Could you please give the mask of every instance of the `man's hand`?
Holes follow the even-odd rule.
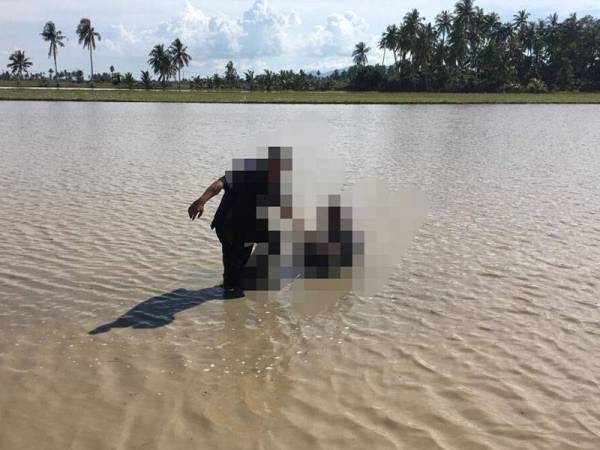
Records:
[[[218,179],[211,184],[202,195],[202,196],[192,203],[188,209],[188,213],[191,220],[201,217],[203,213],[205,203],[220,192],[224,188],[224,184],[222,180]]]
[[[188,209],[188,213],[191,220],[193,220],[202,216],[204,209],[204,204],[203,199],[199,198],[190,205]]]

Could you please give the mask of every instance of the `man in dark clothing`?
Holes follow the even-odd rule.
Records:
[[[224,194],[211,224],[217,235],[222,246],[224,271],[223,276],[223,286],[227,294],[242,291],[244,270],[252,252],[253,244],[259,242],[269,242],[269,247],[276,245],[279,240],[279,233],[269,233],[267,214],[258,212],[262,208],[264,212],[269,207],[282,207],[282,200],[280,186],[281,170],[291,170],[291,156],[286,152],[289,148],[283,148],[284,157],[282,159],[282,147],[269,147],[267,158],[234,160],[234,169],[212,183],[206,190],[201,197],[191,204],[188,210],[189,217],[193,220],[203,214],[204,206],[208,200],[224,190]],[[291,207],[291,198],[284,201]]]
[[[355,264],[362,265],[364,261],[364,233],[353,228],[351,207],[342,206],[340,195],[330,195],[327,205],[317,207],[317,219],[316,230],[306,230],[303,217],[292,217],[292,162],[291,147],[268,147],[266,158],[234,160],[233,169],[211,184],[198,200],[192,203],[187,211],[192,220],[202,215],[205,203],[224,189],[224,193],[211,225],[221,242],[224,268],[223,281],[226,297],[235,297],[242,293],[243,288],[250,290],[265,290],[280,289],[283,281],[298,278],[324,279],[344,277]]]

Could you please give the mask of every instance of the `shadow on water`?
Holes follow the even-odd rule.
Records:
[[[137,329],[150,329],[164,326],[174,321],[176,313],[192,308],[208,301],[242,297],[242,295],[232,296],[224,296],[223,289],[219,286],[215,286],[198,290],[177,289],[146,300],[132,308],[112,322],[101,325],[89,332],[89,334],[94,335],[107,332],[114,328],[125,328],[129,327]]]

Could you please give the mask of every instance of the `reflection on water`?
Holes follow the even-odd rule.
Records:
[[[331,106],[101,104],[3,102],[0,106],[0,185],[4,200],[0,218],[1,288],[0,315],[0,449],[48,449],[328,448],[597,448],[600,423],[598,394],[600,362],[592,350],[599,345],[598,287],[600,283],[600,153],[600,109],[592,106]],[[263,134],[317,110],[330,123],[332,144],[326,150],[344,161],[346,187],[374,176],[391,190],[416,188],[428,196],[428,218],[384,287],[370,297],[332,288],[326,296],[298,296],[293,285],[280,292],[228,300],[220,299],[220,247],[208,224],[216,203],[210,205],[205,222],[190,224],[185,209],[207,184],[226,170],[233,156]]]

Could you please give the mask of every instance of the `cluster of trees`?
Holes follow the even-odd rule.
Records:
[[[400,24],[389,25],[382,34],[378,44],[384,55],[380,67],[367,66],[368,49],[362,42],[357,45],[353,54],[354,60],[359,69],[352,73],[351,87],[358,89],[412,90],[429,91],[496,91],[528,88],[535,90],[555,89],[564,90],[574,89],[589,90],[600,90],[600,20],[587,16],[579,18],[574,13],[560,22],[557,13],[536,21],[530,20],[530,14],[524,10],[518,11],[510,22],[503,22],[495,12],[488,13],[473,4],[473,0],[459,0],[452,11],[443,11],[436,16],[434,23],[426,22],[416,8],[408,12]],[[390,67],[385,65],[385,59],[391,54],[394,64]]]
[[[73,71],[69,71],[65,70],[55,73],[53,69],[49,69],[50,78],[69,82],[80,83],[84,83],[84,75],[83,71],[78,69]],[[37,80],[41,82],[47,81],[46,73],[42,72],[40,73],[23,73],[20,78],[22,79]],[[17,75],[7,71],[0,73],[0,80],[7,81],[12,79]]]
[[[187,48],[177,37],[166,50],[163,44],[156,44],[149,55],[148,63],[152,69],[155,75],[158,75],[158,81],[164,84],[172,77],[178,76],[178,85],[180,88],[181,78],[181,69],[189,64],[192,58],[187,52]],[[144,79],[150,75],[146,72],[142,71],[142,78]]]
[[[62,31],[58,30],[54,22],[48,20],[40,34],[45,42],[49,43],[48,57],[54,59],[54,70],[49,69],[50,77],[53,73],[57,78],[59,74],[57,64],[57,55],[59,47],[64,47],[64,39],[66,38]],[[90,80],[94,80],[93,65],[93,52],[96,48],[96,40],[101,41],[101,35],[97,32],[88,18],[82,18],[76,29],[79,43],[85,49],[89,49],[91,74]],[[29,73],[29,68],[33,65],[29,58],[25,56],[25,51],[21,50],[16,50],[9,57],[10,62],[7,66],[12,74],[18,79],[22,79],[24,75]],[[80,71],[78,70],[70,74],[76,74],[75,77],[78,81]],[[69,72],[63,71],[64,77],[68,76]]]
[[[197,76],[188,81],[190,89],[235,89],[258,90],[326,90],[339,89],[343,88],[343,83],[336,84],[336,81],[342,81],[339,70],[330,76],[324,77],[319,73],[307,73],[302,70],[295,72],[292,70],[281,70],[277,72],[266,70],[263,73],[257,74],[252,70],[245,71],[243,76],[239,76],[231,60],[226,64],[223,76],[216,73],[212,76],[204,77]]]
[[[573,14],[560,22],[556,13],[534,22],[525,10],[518,11],[510,22],[503,21],[495,12],[487,13],[474,5],[473,0],[459,0],[452,11],[442,11],[433,22],[426,22],[417,9],[407,12],[401,23],[389,25],[379,38],[378,47],[384,52],[381,64],[370,65],[368,56],[371,49],[363,42],[357,43],[352,54],[354,65],[343,71],[335,70],[325,76],[287,70],[276,72],[266,70],[259,75],[250,70],[239,76],[232,62],[228,61],[223,75],[217,74],[204,78],[197,76],[187,80],[189,88],[196,89],[324,90],[337,89],[403,91],[492,91],[600,90],[600,20],[587,16],[580,18]],[[172,78],[181,86],[181,71],[192,59],[180,39],[176,39],[167,47],[163,44],[155,45],[149,54],[148,63],[159,84],[165,88]],[[115,73],[112,65],[109,73],[93,74],[93,51],[101,37],[89,20],[84,18],[77,27],[79,42],[90,54],[91,80],[108,81],[132,88],[136,83],[146,88],[154,87],[150,71],[142,71],[138,83],[131,73]],[[49,70],[50,78],[82,81],[82,71],[58,72],[57,51],[63,44],[64,34],[51,22],[47,22],[40,36],[49,44],[48,57],[54,59],[54,70]],[[27,74],[32,64],[23,51],[17,50],[10,57],[9,70],[19,79]],[[391,55],[393,63],[385,65]],[[8,78],[9,74],[3,73],[0,78]]]

